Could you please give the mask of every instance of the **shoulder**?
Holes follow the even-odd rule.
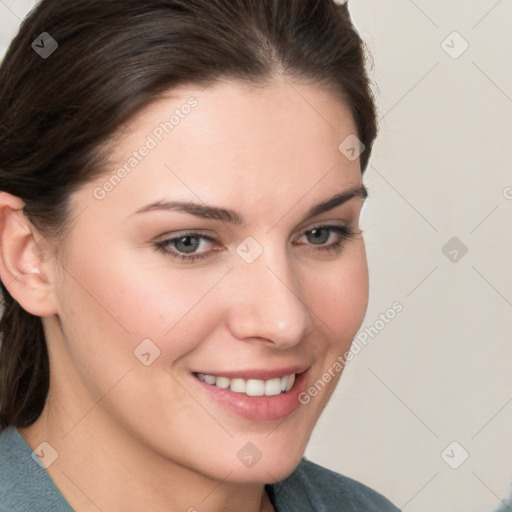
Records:
[[[277,512],[293,512],[320,511],[328,512],[342,510],[346,512],[396,512],[400,510],[383,496],[361,483],[323,467],[303,458],[292,474],[284,480],[274,484],[266,486]]]
[[[46,470],[36,460],[32,455],[32,451],[30,447],[14,427],[9,427],[0,433],[0,512],[24,512],[28,510],[37,510],[41,512],[73,512],[71,508],[53,482]]]
[[[497,508],[492,511],[495,512],[510,512],[512,509],[512,488],[510,493],[510,494],[508,498],[501,501],[501,503]],[[512,487],[512,483],[511,486]]]

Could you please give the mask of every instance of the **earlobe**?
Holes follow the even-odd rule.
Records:
[[[0,278],[12,297],[28,312],[37,316],[51,316],[57,313],[56,303],[54,299],[51,266],[51,252],[48,247],[53,246],[41,236],[27,218],[23,211],[24,203],[21,199],[6,192],[0,192]]]

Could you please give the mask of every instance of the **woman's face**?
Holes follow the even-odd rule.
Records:
[[[357,132],[348,110],[321,88],[277,80],[260,89],[226,82],[202,90],[192,87],[178,89],[140,113],[113,148],[109,173],[79,189],[72,197],[74,222],[65,249],[61,271],[54,274],[58,316],[45,318],[52,368],[53,403],[66,403],[67,416],[63,423],[76,439],[96,431],[100,439],[107,431],[114,445],[120,442],[211,477],[241,482],[269,482],[285,478],[299,462],[316,421],[331,396],[340,375],[338,360],[349,348],[366,312],[368,294],[367,267],[363,240],[358,225],[362,201],[360,163],[341,143]],[[307,401],[304,393],[317,382],[318,392]],[[345,201],[328,201],[346,192]],[[331,379],[321,378],[330,369]]]

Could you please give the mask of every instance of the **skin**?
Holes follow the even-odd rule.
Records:
[[[277,79],[260,88],[224,81],[203,90],[192,86],[177,89],[139,114],[113,146],[109,172],[72,195],[73,223],[67,239],[54,241],[59,257],[38,259],[32,249],[41,236],[18,210],[24,202],[4,192],[0,194],[1,277],[13,296],[27,311],[42,317],[50,355],[51,380],[49,397],[42,415],[31,427],[18,429],[33,450],[45,440],[58,452],[58,459],[46,469],[74,510],[175,511],[273,511],[262,484],[283,480],[299,463],[314,426],[337,384],[340,373],[310,402],[280,420],[259,421],[242,418],[211,399],[194,381],[191,371],[286,367],[297,363],[309,366],[306,387],[311,386],[349,347],[364,318],[368,297],[368,274],[364,243],[358,224],[363,200],[356,197],[319,216],[302,219],[312,206],[361,183],[360,160],[349,161],[337,148],[356,128],[346,107],[319,86]],[[154,128],[193,95],[199,105],[102,200],[93,194],[141,146]],[[134,216],[135,210],[160,199],[197,201],[234,210],[247,219],[244,227],[196,217],[188,213],[158,210]],[[211,235],[217,242],[203,241],[199,251],[210,256],[188,264],[156,250],[155,243],[192,230]],[[319,250],[340,238],[334,231],[318,246],[305,233],[322,225],[349,225],[356,233],[338,253]],[[246,263],[235,250],[247,236],[255,238],[264,251],[253,263]],[[148,367],[134,357],[134,348],[149,337],[161,353]],[[239,450],[249,441],[263,454],[259,462],[249,469],[236,457]]]

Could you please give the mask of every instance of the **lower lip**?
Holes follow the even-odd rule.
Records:
[[[192,377],[210,397],[220,404],[236,414],[247,419],[261,421],[281,419],[289,415],[301,405],[298,397],[305,389],[306,377],[307,371],[296,375],[295,382],[290,390],[279,395],[271,396],[250,396],[243,393],[238,393],[234,392],[229,389],[222,389],[200,380],[193,374]]]

